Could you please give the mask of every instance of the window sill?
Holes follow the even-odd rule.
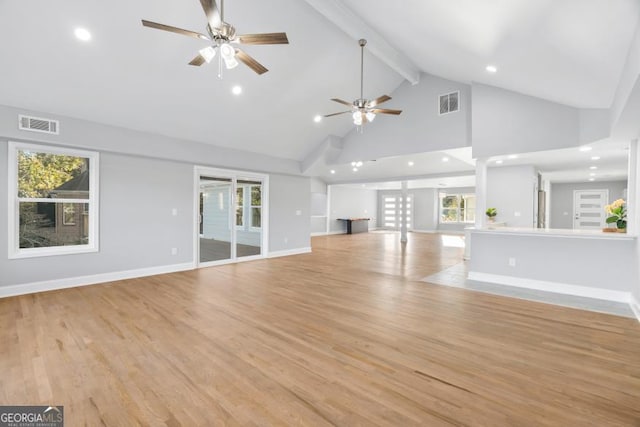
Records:
[[[30,258],[54,256],[78,254],[91,253],[99,252],[99,248],[95,246],[88,246],[83,245],[81,246],[66,246],[51,248],[39,248],[23,249],[11,251],[9,253],[8,259],[25,259]]]

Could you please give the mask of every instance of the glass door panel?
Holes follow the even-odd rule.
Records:
[[[199,233],[199,262],[204,263],[233,259],[232,249],[233,238],[232,215],[232,195],[233,183],[231,178],[200,176],[199,183],[199,198],[200,202],[199,211]]]
[[[235,220],[236,242],[236,253],[238,258],[262,255],[262,190],[263,186],[261,181],[238,178],[236,189]]]

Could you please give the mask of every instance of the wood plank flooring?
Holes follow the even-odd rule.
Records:
[[[640,426],[640,325],[636,320],[428,284],[417,280],[457,263],[463,249],[444,246],[439,235],[412,234],[406,248],[400,244],[398,234],[371,233],[313,238],[313,254],[258,261],[4,299],[0,299],[0,404],[64,404],[66,426],[181,426],[263,425],[355,426]]]

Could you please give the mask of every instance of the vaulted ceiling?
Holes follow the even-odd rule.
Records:
[[[346,135],[353,127],[348,117],[334,117],[315,124],[313,116],[341,110],[340,106],[329,101],[333,96],[351,101],[359,95],[359,48],[350,28],[341,28],[307,2],[298,0],[225,0],[225,17],[242,33],[287,31],[291,45],[249,46],[244,49],[271,70],[260,77],[242,65],[217,78],[214,63],[198,68],[186,65],[206,42],[142,27],[141,18],[202,32],[207,22],[198,0],[113,0],[17,1],[1,0],[0,5],[0,104],[69,116],[206,143],[301,160],[328,135]],[[465,82],[477,81],[580,107],[609,107],[638,21],[640,1],[634,0],[406,0],[399,2],[380,1],[326,0],[346,8],[419,71]],[[385,62],[368,52],[365,57],[365,97],[392,94],[405,78]],[[73,35],[75,27],[86,27],[94,36],[89,43],[79,42]],[[498,67],[497,74],[488,74],[484,69],[490,63]],[[230,92],[236,84],[244,89],[238,97]],[[402,108],[391,101],[388,108]],[[401,116],[383,119],[403,120]]]

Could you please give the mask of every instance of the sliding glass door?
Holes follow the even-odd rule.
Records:
[[[233,184],[232,179],[219,177],[201,176],[199,181],[199,196],[200,204],[199,209],[200,213],[199,218],[200,223],[199,238],[199,263],[205,263],[232,259],[232,229],[230,222],[232,191]]]
[[[196,168],[197,196],[197,216],[196,239],[197,264],[203,266],[220,264],[263,257],[266,253],[265,243],[266,227],[265,184],[267,180],[266,176],[203,168]]]

